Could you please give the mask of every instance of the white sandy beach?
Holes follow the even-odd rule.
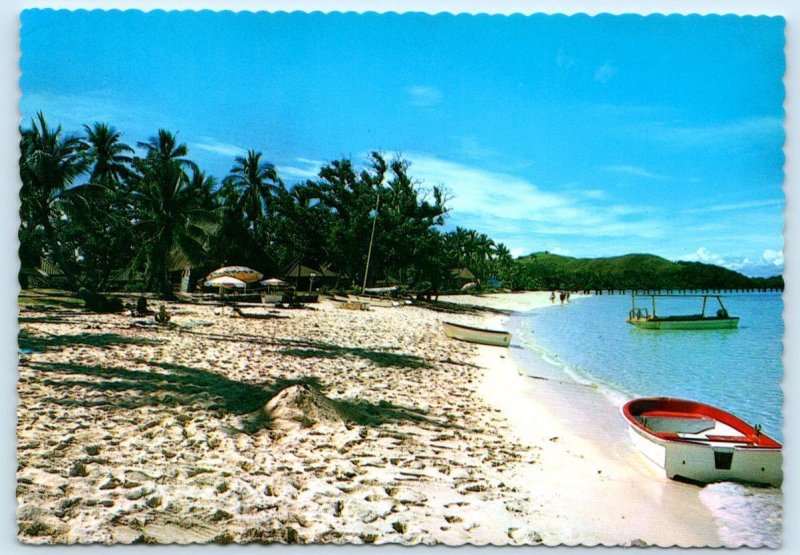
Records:
[[[541,505],[538,521],[543,530],[558,531],[566,544],[593,544],[618,545],[621,539],[638,544],[693,546],[722,546],[713,515],[700,499],[700,487],[668,480],[662,471],[644,459],[630,444],[625,425],[616,407],[596,389],[573,381],[559,369],[543,361],[532,372],[543,380],[525,377],[506,351],[491,347],[479,347],[478,365],[488,368],[479,394],[512,423],[511,439],[533,446],[545,445],[537,465],[522,465],[518,471],[529,485],[531,494]],[[442,299],[452,302],[471,303],[499,309],[523,311],[551,306],[548,292]],[[503,317],[493,316],[486,327],[499,328]]]
[[[411,307],[348,311],[326,301],[309,310],[267,311],[263,306],[244,309],[258,319],[221,317],[214,306],[175,305],[171,329],[120,315],[91,315],[76,311],[22,311],[20,326],[34,352],[20,356],[18,424],[18,536],[25,543],[301,542],[492,544],[721,545],[713,517],[699,499],[699,488],[667,480],[630,448],[617,409],[590,387],[522,377],[506,349],[475,346],[446,339],[441,330],[442,319],[495,327],[502,316],[484,313],[456,314]],[[479,297],[463,296],[458,302],[504,309],[549,305],[549,293]],[[308,393],[299,383],[313,384],[324,396]]]

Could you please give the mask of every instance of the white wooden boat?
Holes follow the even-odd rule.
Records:
[[[635,446],[649,459],[664,469],[668,477],[703,483],[734,481],[779,487],[782,482],[782,447],[779,442],[762,433],[759,426],[753,427],[737,417],[719,408],[693,401],[671,398],[640,398],[626,403],[621,410],[629,428],[629,434]]]
[[[400,306],[400,303],[391,299],[364,296],[348,295],[348,300],[355,303],[355,302],[367,304],[371,306],[382,307],[393,307]]]
[[[511,337],[511,333],[498,330],[491,330],[467,326],[449,322],[443,322],[444,331],[446,336],[452,338],[468,342],[506,347],[510,346]]]
[[[734,329],[738,327],[739,317],[730,316],[719,295],[649,295],[652,299],[652,313],[647,308],[637,307],[635,293],[632,297],[632,305],[627,322],[641,329],[660,330],[698,330],[721,329]],[[703,298],[701,311],[697,314],[662,316],[658,316],[656,312],[656,299],[663,297],[683,298],[692,297]],[[707,302],[710,297],[716,299],[720,308],[712,315],[706,315]]]

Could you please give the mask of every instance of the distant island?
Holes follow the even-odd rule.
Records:
[[[617,290],[636,289],[659,290],[690,290],[783,289],[784,283],[781,275],[764,278],[753,278],[719,266],[697,262],[679,261],[674,262],[651,254],[629,254],[621,256],[600,258],[578,258],[558,255],[547,252],[537,252],[517,259],[517,272],[515,288],[536,290],[559,289],[582,290]]]

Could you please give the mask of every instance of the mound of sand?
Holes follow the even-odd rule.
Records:
[[[264,408],[266,415],[270,419],[272,428],[278,430],[287,430],[310,427],[318,423],[333,424],[343,424],[344,418],[332,400],[310,386],[303,384],[296,384],[282,390],[269,401]]]

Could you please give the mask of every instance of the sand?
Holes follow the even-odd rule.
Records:
[[[213,306],[169,305],[174,315],[168,327],[123,315],[92,315],[60,307],[20,312],[21,343],[34,351],[20,355],[18,425],[18,538],[25,543],[229,543],[234,542],[451,544],[720,545],[713,519],[698,498],[699,488],[669,481],[630,452],[613,407],[574,387],[520,376],[506,349],[476,346],[446,339],[441,330],[442,319],[481,325],[499,325],[497,313],[452,313],[411,306],[351,311],[325,301],[308,310],[269,310],[262,306],[244,307],[247,318],[233,318]],[[458,302],[506,308],[549,304],[549,294],[524,294],[494,298],[463,296]],[[583,417],[572,422],[565,409],[578,410]]]

